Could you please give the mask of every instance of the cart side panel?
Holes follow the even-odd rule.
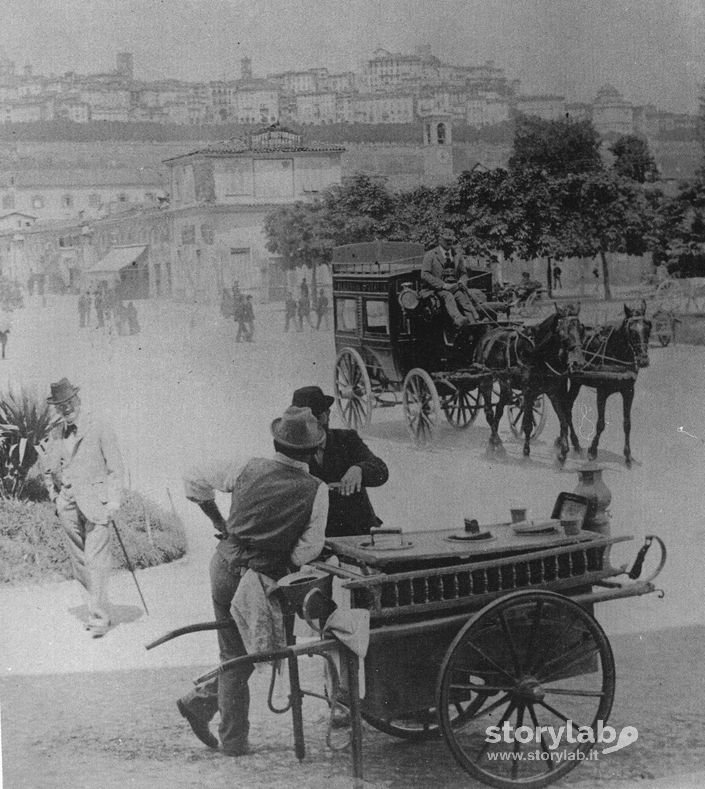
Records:
[[[434,707],[438,671],[446,652],[463,623],[452,623],[424,633],[410,633],[390,639],[376,638],[371,641],[365,661],[365,697],[362,702],[362,711],[380,718],[397,717]],[[343,677],[341,681],[347,691],[347,678]]]

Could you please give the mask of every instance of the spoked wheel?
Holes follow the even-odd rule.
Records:
[[[432,441],[434,432],[437,429],[441,407],[436,387],[428,372],[420,368],[413,368],[407,375],[404,381],[402,400],[404,413],[409,431],[416,445],[420,447],[426,446]]]
[[[421,741],[440,737],[441,729],[438,722],[438,717],[435,707],[405,716],[398,716],[387,718],[378,717],[367,713],[362,713],[363,719],[373,727],[389,735],[399,738],[414,741]],[[451,726],[461,726],[467,717],[474,715],[479,710],[478,700],[453,704],[447,713]]]
[[[469,390],[458,388],[451,394],[442,397],[441,406],[448,422],[456,429],[464,429],[473,424],[481,407],[480,395],[478,390]]]
[[[552,592],[540,590],[515,592],[489,604],[464,626],[450,646],[442,664],[437,690],[441,730],[456,760],[471,776],[494,787],[543,787],[567,774],[593,748],[585,726],[597,737],[597,721],[606,722],[612,706],[615,686],[615,670],[612,652],[602,628],[587,611],[571,599]],[[472,708],[459,725],[448,718],[448,707],[468,702]],[[570,722],[572,737],[565,736]]]
[[[524,397],[521,392],[514,392],[514,397],[508,407],[508,416],[511,431],[515,438],[523,438]],[[533,405],[533,426],[530,438],[532,440],[542,433],[547,418],[546,401],[545,395],[541,394],[535,398]]]
[[[372,416],[373,398],[370,380],[364,361],[358,352],[351,348],[343,348],[338,355],[335,370],[334,391],[337,406],[342,419],[348,428],[359,431],[365,428],[370,424]]]

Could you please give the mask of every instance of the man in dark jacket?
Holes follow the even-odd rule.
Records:
[[[382,486],[388,480],[388,470],[386,464],[372,453],[355,430],[329,429],[330,407],[334,401],[333,397],[325,395],[318,386],[308,386],[295,390],[291,405],[310,408],[325,432],[325,440],[309,465],[310,473],[329,485],[330,491],[326,537],[333,537],[366,534],[381,523],[373,509],[365,488]]]

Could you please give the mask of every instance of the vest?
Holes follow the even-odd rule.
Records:
[[[287,573],[290,554],[310,520],[315,498],[320,482],[303,469],[286,465],[271,459],[255,458],[247,463],[236,481],[232,494],[231,510],[227,522],[228,539],[218,545],[232,566],[246,566],[276,579]]]
[[[450,254],[450,261],[444,250],[443,253],[443,261],[442,280],[447,283],[453,283],[457,282],[457,275],[452,251]]]

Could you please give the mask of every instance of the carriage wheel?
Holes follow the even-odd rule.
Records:
[[[546,590],[514,592],[487,605],[463,627],[451,644],[442,663],[437,689],[441,731],[454,757],[469,774],[487,784],[503,788],[520,786],[530,789],[539,789],[566,775],[595,745],[577,734],[587,726],[597,733],[597,721],[606,722],[613,702],[615,683],[614,659],[604,631],[588,611],[567,597]],[[460,724],[451,720],[447,712],[449,705],[469,702],[473,707]],[[573,737],[564,736],[570,720]]]
[[[481,407],[480,394],[478,390],[470,390],[458,388],[451,394],[443,397],[441,404],[442,409],[449,424],[458,429],[464,429],[473,424]]]
[[[508,416],[511,431],[515,438],[523,439],[523,431],[522,427],[524,412],[524,398],[522,392],[514,392],[515,396],[508,407]],[[536,438],[542,431],[545,425],[547,417],[546,400],[545,395],[541,394],[536,397],[533,406],[533,413],[534,425],[531,433],[530,440]]]
[[[406,716],[383,718],[362,712],[362,717],[370,725],[386,734],[402,739],[414,741],[420,741],[437,738],[441,735],[441,729],[438,723],[438,717],[435,707]],[[482,704],[476,700],[452,705],[447,714],[452,726],[461,726],[468,717],[474,715]]]
[[[434,431],[437,427],[441,408],[436,386],[430,376],[424,369],[414,368],[407,375],[404,381],[402,399],[404,412],[407,422],[407,426],[416,445],[422,447],[428,445],[432,440]]]
[[[370,379],[363,359],[355,349],[349,348],[344,348],[339,353],[336,361],[334,387],[335,399],[341,418],[348,428],[360,431],[369,425],[372,417],[373,399]]]

